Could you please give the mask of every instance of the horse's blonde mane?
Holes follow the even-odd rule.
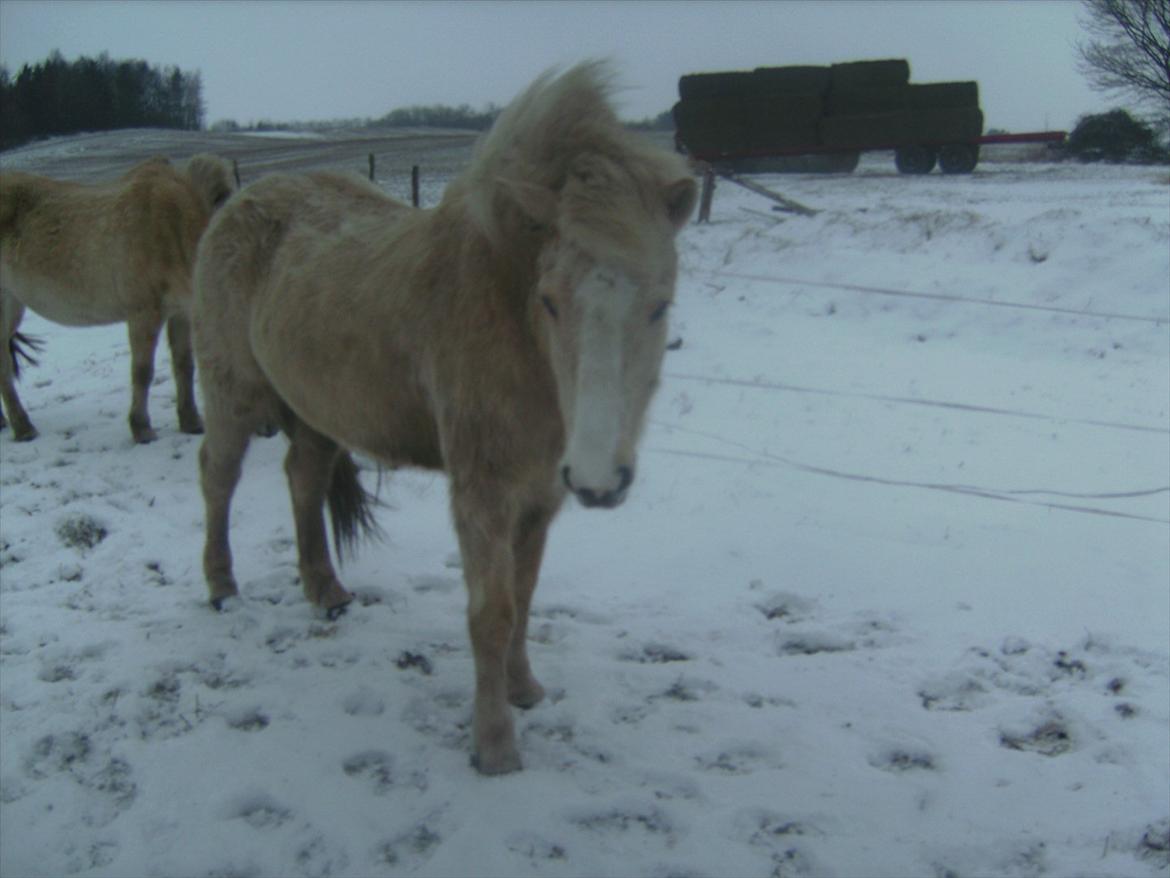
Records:
[[[600,156],[623,166],[634,177],[659,182],[685,167],[669,154],[625,130],[609,102],[617,86],[609,62],[595,60],[579,64],[559,74],[555,69],[544,72],[502,112],[475,150],[471,165],[448,190],[450,199],[462,199],[475,224],[491,239],[498,242],[507,236],[509,222],[516,218],[518,206],[528,200],[530,219],[532,203],[562,190],[574,161],[584,154]]]

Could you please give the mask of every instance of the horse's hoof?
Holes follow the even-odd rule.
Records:
[[[204,433],[204,425],[201,419],[197,418],[193,420],[180,420],[180,431],[185,434],[194,435],[200,435]]]
[[[522,770],[522,765],[519,757],[514,748],[506,752],[490,759],[482,758],[479,753],[473,753],[470,758],[470,765],[479,773],[486,776],[497,776]]]
[[[335,621],[345,614],[348,610],[348,603],[344,603],[330,608],[326,610],[326,617],[328,621]]]
[[[133,431],[133,439],[136,444],[148,444],[158,440],[157,432],[153,429],[147,428]]]
[[[510,704],[518,708],[526,710],[534,707],[544,699],[545,691],[542,685],[532,677],[523,686],[509,687],[508,699]]]
[[[234,591],[227,593],[210,598],[209,602],[212,608],[217,612],[223,612],[228,601],[238,598],[238,591]]]
[[[39,433],[34,427],[30,426],[27,429],[21,430],[14,429],[14,440],[18,442],[28,442],[38,437]]]

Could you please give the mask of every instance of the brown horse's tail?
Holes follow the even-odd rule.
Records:
[[[30,366],[36,366],[39,362],[33,354],[43,351],[44,343],[43,339],[17,331],[9,340],[9,350],[12,361],[14,378],[20,378],[22,360]]]
[[[351,555],[357,544],[363,538],[381,538],[382,534],[374,518],[373,509],[377,503],[376,496],[367,492],[360,482],[358,467],[349,453],[343,451],[335,461],[327,496],[335,546],[339,560],[343,562],[347,555]]]

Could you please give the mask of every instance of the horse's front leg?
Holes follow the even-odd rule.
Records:
[[[38,434],[20,400],[15,387],[17,368],[12,339],[23,317],[24,305],[5,292],[0,291],[0,383],[0,399],[3,407],[0,413],[0,429],[5,425],[5,413],[12,428],[14,438],[18,441],[28,441],[34,439]]]
[[[131,315],[128,321],[128,327],[132,377],[132,402],[129,417],[129,424],[135,443],[150,443],[158,436],[151,424],[148,408],[148,396],[154,373],[154,355],[163,320],[157,313],[147,312]]]
[[[507,664],[516,621],[516,606],[513,594],[514,567],[512,526],[497,494],[490,500],[492,492],[462,491],[457,487],[453,490],[453,513],[461,548],[465,578],[469,593],[468,622],[476,673],[473,719],[473,764],[482,774],[495,775],[516,771],[522,767],[516,744],[510,705]]]
[[[201,434],[205,427],[198,411],[194,393],[194,361],[192,352],[190,320],[187,314],[179,313],[171,316],[167,322],[167,334],[176,389],[177,413],[181,432],[192,434]]]
[[[533,593],[537,583],[549,526],[556,509],[556,503],[545,503],[532,506],[521,518],[517,527],[514,542],[514,590],[516,616],[508,651],[506,664],[508,699],[515,706],[526,709],[542,701],[545,691],[532,673],[527,654],[527,636],[529,612]]]

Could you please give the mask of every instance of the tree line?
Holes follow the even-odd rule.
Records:
[[[14,77],[0,64],[0,149],[13,147],[38,138],[75,133],[135,127],[155,127],[197,130],[203,127],[205,110],[199,71],[185,72],[174,66],[159,67],[142,60],[113,60],[104,52],[98,58],[82,57],[70,63],[57,52],[53,52],[44,62],[23,65]]]

